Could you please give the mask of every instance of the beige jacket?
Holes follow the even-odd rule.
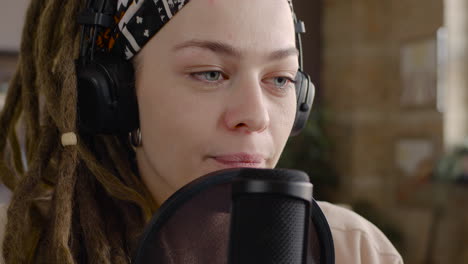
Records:
[[[359,263],[364,264],[397,264],[404,263],[400,255],[391,243],[381,231],[374,225],[362,217],[350,210],[325,202],[318,202],[319,205],[327,219],[332,233],[335,250],[335,263],[340,264],[344,263],[349,264]]]
[[[335,249],[335,263],[338,264],[398,264],[403,263],[402,258],[390,242],[380,230],[362,217],[347,209],[325,202],[318,202],[327,219],[331,229],[333,237]],[[0,250],[3,242],[7,205],[0,204],[0,234]],[[0,254],[0,264],[4,263],[2,254]]]

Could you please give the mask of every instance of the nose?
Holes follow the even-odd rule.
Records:
[[[267,103],[268,103],[264,94],[259,80],[253,76],[250,77],[240,78],[232,84],[226,106],[223,119],[224,123],[228,130],[246,133],[251,133],[256,132],[261,133],[268,128],[270,120]]]

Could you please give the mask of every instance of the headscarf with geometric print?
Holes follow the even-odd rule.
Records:
[[[113,54],[113,55],[124,58],[128,60],[138,53],[145,44],[178,12],[191,0],[117,0],[117,7],[113,1],[114,27],[105,30],[98,34],[96,45],[102,50]],[[288,2],[292,8],[292,0],[288,0]]]
[[[114,20],[115,24],[113,28],[106,29],[98,35],[96,44],[101,49],[128,60],[132,58],[169,20],[189,2],[188,0],[118,0],[116,6],[111,7],[116,9],[114,13]]]

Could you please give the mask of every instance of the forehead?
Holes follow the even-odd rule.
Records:
[[[228,42],[235,46],[242,47],[252,47],[264,48],[268,46],[278,47],[276,46],[287,47],[295,45],[295,39],[293,21],[291,11],[287,0],[192,0],[189,4],[174,17],[163,30],[169,31],[173,42],[176,43],[190,39],[203,39]]]
[[[216,32],[220,38],[234,40],[245,37],[245,41],[277,41],[278,36],[281,40],[294,39],[292,20],[292,3],[288,0],[161,0],[145,1],[117,0],[117,12],[115,18],[117,25],[111,36],[101,35],[98,39],[98,47],[107,48],[117,55],[130,59],[157,35],[161,35],[160,31],[175,31],[185,35],[199,35],[194,37],[201,37],[205,34]],[[172,33],[173,37],[177,35]]]

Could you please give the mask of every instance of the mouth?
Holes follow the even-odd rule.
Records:
[[[251,168],[264,168],[265,166],[266,160],[263,156],[259,154],[239,153],[232,153],[234,154],[218,155],[211,157],[213,160],[224,168],[244,168],[242,167]]]

